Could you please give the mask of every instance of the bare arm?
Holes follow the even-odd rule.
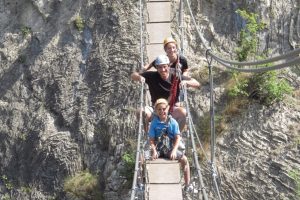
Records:
[[[181,137],[179,134],[175,136],[174,140],[175,140],[174,142],[172,151],[170,155],[170,159],[172,160],[176,159],[177,155],[175,154],[177,154],[177,150],[179,145],[180,139],[181,141]]]
[[[147,71],[151,69],[152,67],[156,68],[154,62],[154,61],[144,66],[144,70]]]
[[[196,80],[197,79],[192,78],[189,78],[182,80],[182,84],[185,84],[187,87],[198,88],[202,85]]]
[[[158,154],[157,154],[155,142],[153,138],[150,138],[150,145],[152,152],[152,159],[154,160],[158,158]]]
[[[131,79],[134,81],[138,81],[143,82],[145,81],[145,78],[138,73],[137,72],[133,72],[131,75]]]

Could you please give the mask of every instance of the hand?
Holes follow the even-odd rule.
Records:
[[[171,151],[170,158],[171,160],[175,160],[177,156],[176,151],[178,151],[174,149]]]
[[[152,160],[154,160],[158,158],[158,154],[155,148],[153,151],[152,158]]]
[[[182,80],[180,84],[181,84],[182,87],[186,87],[187,85],[187,81],[183,80]]]

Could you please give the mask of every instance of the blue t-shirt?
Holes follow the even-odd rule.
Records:
[[[149,138],[154,139],[159,137],[163,134],[161,133],[168,133],[168,137],[171,139],[174,139],[176,135],[180,135],[179,126],[177,122],[174,118],[170,117],[168,121],[169,122],[164,122],[160,121],[159,117],[155,115],[151,122],[149,133]]]

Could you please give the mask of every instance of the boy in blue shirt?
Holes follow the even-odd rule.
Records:
[[[150,146],[152,153],[152,159],[154,160],[160,157],[168,158],[172,160],[178,159],[184,172],[185,186],[188,186],[190,181],[190,171],[189,164],[187,158],[183,153],[183,152],[178,149],[181,138],[182,139],[180,134],[179,127],[177,121],[168,115],[169,108],[168,101],[165,99],[161,98],[156,101],[154,105],[155,113],[156,114],[152,121],[150,126],[149,133]]]

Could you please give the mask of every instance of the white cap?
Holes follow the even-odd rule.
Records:
[[[159,65],[168,64],[170,63],[169,58],[165,55],[161,55],[157,57],[155,61],[155,65]]]

